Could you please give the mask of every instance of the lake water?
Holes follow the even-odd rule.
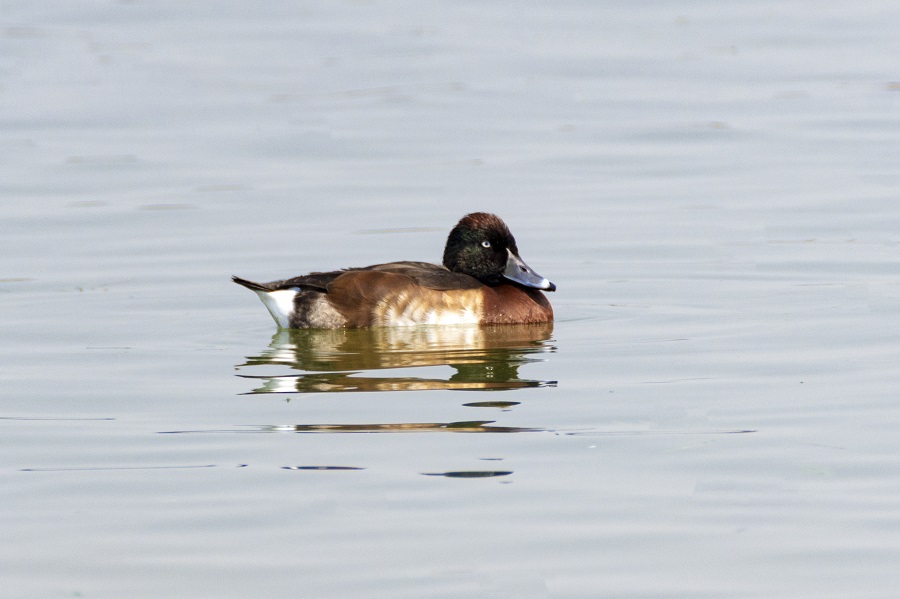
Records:
[[[791,597],[896,597],[900,583],[900,230],[900,8],[894,2],[567,3],[159,2],[0,3],[0,594],[3,598],[238,597]],[[439,260],[449,227],[474,209],[496,212],[510,224],[526,262],[557,284],[553,327],[280,333],[254,294],[229,282],[231,273],[258,280],[400,259]]]

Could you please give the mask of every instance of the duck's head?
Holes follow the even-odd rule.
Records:
[[[494,214],[476,212],[464,216],[451,231],[448,237],[443,257],[443,265],[451,271],[467,274],[488,285],[496,285],[511,282],[524,286],[549,291],[556,291],[555,285],[532,270],[520,257],[515,239],[504,222]]]

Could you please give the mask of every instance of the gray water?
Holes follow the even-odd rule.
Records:
[[[896,597],[900,586],[900,410],[900,232],[900,68],[900,10],[895,3],[462,3],[0,2],[0,594],[4,598],[89,597]],[[400,259],[437,261],[450,226],[474,209],[496,212],[508,222],[528,263],[558,285],[555,326],[498,331],[462,328],[280,334],[254,295],[230,282],[231,273],[258,280]]]

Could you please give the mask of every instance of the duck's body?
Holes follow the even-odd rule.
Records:
[[[474,213],[464,217],[450,233],[444,255],[444,266],[421,262],[396,262],[330,272],[316,273],[268,283],[257,283],[234,276],[233,280],[257,293],[281,328],[351,328],[377,326],[404,326],[428,324],[523,324],[553,321],[552,307],[540,289],[555,291],[555,285],[535,273],[519,257],[515,241],[505,224],[496,215]]]

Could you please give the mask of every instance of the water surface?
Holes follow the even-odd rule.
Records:
[[[70,2],[63,6],[0,2],[0,499],[0,584],[5,597],[426,597],[894,597],[900,581],[898,418],[900,291],[897,141],[900,137],[899,11],[893,3],[872,1],[843,6],[813,3],[449,4],[335,3],[316,7],[277,3]],[[553,327],[278,333],[256,296],[229,282],[232,273],[259,280],[394,260],[438,260],[452,223],[474,209],[497,212],[509,223],[527,262],[558,285]]]

